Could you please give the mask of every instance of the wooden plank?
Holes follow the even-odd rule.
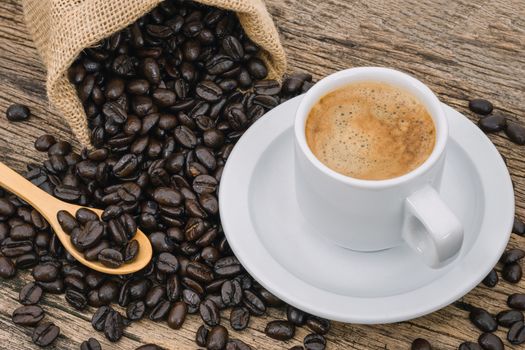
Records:
[[[290,61],[289,72],[304,70],[313,73],[317,79],[337,70],[355,66],[374,65],[395,67],[413,74],[431,87],[443,101],[463,112],[472,120],[477,120],[466,108],[469,97],[484,97],[494,102],[496,108],[515,120],[525,123],[524,83],[525,79],[525,7],[522,0],[487,0],[475,2],[466,0],[377,0],[361,1],[327,0],[266,0],[280,32]],[[45,71],[24,26],[20,3],[15,0],[3,0],[0,6],[0,159],[18,170],[24,169],[27,163],[42,161],[44,156],[33,150],[32,144],[36,136],[47,133],[71,139],[69,128],[49,104],[45,96]],[[476,340],[479,334],[467,319],[468,313],[459,303],[422,318],[397,324],[372,326],[335,324],[329,336],[329,349],[408,349],[413,338],[424,337],[432,341],[435,349],[455,349],[463,340]],[[60,325],[62,333],[54,349],[77,349],[80,342],[93,335],[102,342],[105,349],[131,349],[145,343],[155,343],[169,349],[195,349],[194,334],[201,322],[197,316],[191,316],[180,331],[169,329],[166,324],[143,321],[129,327],[122,341],[116,344],[109,344],[101,334],[94,332],[89,322],[93,309],[81,313],[70,308],[61,296],[46,295],[44,303],[48,318]],[[19,289],[31,278],[27,273],[12,280],[3,281],[0,286],[0,348],[17,350],[34,348],[29,339],[30,330],[14,326],[10,320],[11,313],[18,305],[16,300]],[[515,185],[517,214],[525,219],[525,148],[512,144],[504,134],[489,136],[507,160]],[[300,344],[307,332],[304,328],[298,331],[293,341],[282,343],[265,337],[263,333],[266,322],[272,318],[284,318],[283,310],[272,310],[269,317],[252,319],[249,329],[241,333],[232,332],[232,336],[243,340],[257,349],[281,349]],[[512,285],[503,281],[495,289],[479,286],[462,299],[463,303],[485,308],[495,313],[505,308],[507,295],[517,292],[525,293],[525,281]],[[8,123],[2,115],[7,107],[16,101],[30,105],[33,115],[30,122]],[[525,246],[525,238],[512,236],[511,247]],[[503,331],[498,331],[498,335],[505,337]],[[508,345],[507,349],[519,349]]]

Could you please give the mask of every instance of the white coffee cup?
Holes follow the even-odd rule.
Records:
[[[337,72],[321,80],[306,93],[297,110],[294,127],[295,141],[295,166],[296,188],[298,204],[306,219],[324,236],[340,246],[359,251],[376,251],[390,248],[406,243],[430,266],[435,268],[443,266],[453,260],[460,250],[463,242],[463,227],[459,220],[440,197],[439,190],[445,160],[448,138],[448,123],[440,102],[430,89],[420,81],[407,74],[392,69],[376,67],[360,67]],[[417,168],[399,177],[383,180],[365,180],[348,177],[329,168],[318,160],[307,145],[305,134],[305,124],[311,108],[326,94],[351,83],[363,81],[388,83],[408,91],[422,102],[433,119],[436,129],[436,140],[434,148],[427,160]]]

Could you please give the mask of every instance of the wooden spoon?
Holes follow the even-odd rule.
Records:
[[[49,223],[60,240],[65,249],[80,263],[92,269],[108,274],[120,275],[133,273],[145,267],[151,259],[152,255],[152,247],[150,241],[144,233],[138,230],[134,238],[138,241],[139,247],[138,253],[134,260],[128,263],[123,264],[117,268],[112,268],[105,266],[97,261],[89,261],[84,258],[83,253],[77,250],[70,241],[70,237],[62,229],[57,218],[57,211],[64,210],[75,216],[76,211],[83,207],[62,201],[50,195],[33,184],[4,164],[0,161],[0,186],[23,199],[39,212]],[[100,216],[103,210],[89,208]]]

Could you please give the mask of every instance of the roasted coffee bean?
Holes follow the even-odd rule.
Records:
[[[127,318],[133,321],[139,320],[143,317],[145,313],[146,307],[143,301],[134,301],[136,302],[132,302],[127,306],[126,310],[126,314]]]
[[[13,311],[12,317],[12,321],[16,324],[24,326],[34,326],[44,318],[44,312],[41,307],[34,305],[30,305],[28,306],[23,306],[19,307]]]
[[[187,305],[183,302],[176,302],[171,308],[169,312],[167,322],[169,327],[175,329],[180,329],[186,318],[187,312]]]
[[[196,262],[191,261],[193,262],[188,263],[187,268],[187,272],[188,276],[196,280],[201,282],[208,283],[212,281],[214,277],[213,274],[212,270],[207,266],[203,264]]]
[[[482,99],[474,99],[469,101],[469,109],[473,112],[482,115],[487,115],[491,113],[493,109],[493,107],[492,103],[486,100]]]
[[[201,300],[200,296],[197,293],[190,289],[184,289],[182,292],[182,300],[187,304],[188,308],[188,313],[192,314],[197,312],[198,309],[200,304]]]
[[[521,280],[522,276],[522,271],[521,266],[520,264],[515,262],[516,263],[512,263],[504,265],[502,272],[502,277],[507,281],[511,283],[517,283]]]
[[[107,317],[112,310],[110,307],[106,306],[102,306],[93,314],[91,322],[94,329],[98,331],[102,331],[104,328],[105,321]]]
[[[55,339],[59,336],[60,332],[60,328],[52,323],[42,323],[35,328],[32,335],[32,339],[33,343],[41,347],[45,347],[48,346],[55,341]]]
[[[217,305],[213,301],[208,299],[200,303],[199,308],[199,312],[202,319],[207,326],[214,327],[220,323],[220,311]]]
[[[469,341],[461,343],[458,349],[461,350],[482,350],[482,349],[479,344],[472,342]]]
[[[102,240],[96,245],[95,246],[84,251],[84,257],[89,261],[93,261],[98,260],[98,256],[101,251],[107,248],[110,248],[110,244],[107,240]]]
[[[411,350],[432,350],[432,347],[430,343],[425,339],[421,338],[417,338],[412,342],[411,346]],[[306,349],[310,349],[309,348],[306,344],[306,337],[305,340],[305,345]],[[308,336],[319,336],[316,334],[311,334]],[[322,348],[323,350],[324,348],[324,343]],[[324,336],[323,339],[324,341]]]
[[[49,282],[45,282],[39,281],[38,283],[42,288],[45,291],[52,294],[62,294],[65,288],[65,287],[64,283],[62,279],[56,279],[55,281]]]
[[[87,299],[84,294],[80,292],[73,289],[70,289],[66,290],[65,298],[67,302],[75,308],[79,310],[83,310],[87,305]]]
[[[167,279],[166,284],[166,295],[168,299],[169,300],[173,302],[173,301],[177,301],[181,295],[182,291],[182,286],[180,282],[179,277],[176,275],[172,275]]]
[[[215,102],[219,100],[222,96],[222,89],[216,84],[212,81],[206,80],[208,81],[203,81],[197,84],[195,92],[200,98],[206,101],[211,102]]]
[[[90,338],[86,341],[84,341],[81,343],[80,350],[102,350],[102,348],[99,342],[94,338]]]
[[[121,315],[116,311],[110,310],[107,315],[105,319],[104,326],[104,333],[107,339],[112,342],[116,342],[122,337],[124,328],[123,320]]]
[[[206,349],[211,350],[221,350],[225,348],[228,341],[229,336],[228,332],[226,328],[220,325],[219,325],[212,328],[209,332],[206,338]]]
[[[72,242],[76,248],[82,251],[93,247],[97,245],[101,241],[105,234],[106,229],[104,224],[97,220],[86,222],[82,228],[75,242],[72,234]]]
[[[525,127],[515,122],[509,122],[505,131],[510,140],[516,144],[521,145],[525,145]]]
[[[35,280],[41,282],[51,282],[56,280],[59,274],[59,269],[55,264],[51,263],[42,263],[34,267],[32,274]]]
[[[266,305],[270,306],[277,307],[283,304],[283,302],[282,301],[267,290],[263,288],[257,291],[259,295]]]
[[[307,317],[306,324],[310,329],[316,333],[323,335],[327,333],[330,329],[331,325],[330,321],[326,319],[310,315],[310,316]]]
[[[99,219],[98,215],[93,211],[87,208],[80,208],[75,214],[75,218],[79,223],[84,225],[90,222],[91,221],[98,221]]]
[[[234,276],[242,272],[242,267],[236,257],[232,256],[228,256],[220,259],[214,264],[214,272],[219,276],[223,277],[227,277]]]
[[[27,120],[28,119],[30,115],[30,111],[28,107],[24,105],[18,104],[13,104],[8,107],[8,108],[6,112],[6,118],[10,121],[14,122]]]
[[[508,328],[510,328],[514,323],[525,320],[522,312],[515,310],[507,310],[501,312],[497,314],[496,318],[499,325]]]
[[[237,280],[230,280],[223,283],[221,287],[221,296],[223,301],[225,305],[230,306],[235,306],[241,303],[243,297],[243,293],[240,282]]]
[[[149,289],[148,293],[147,293],[144,301],[147,308],[152,308],[154,307],[164,298],[165,294],[165,290],[163,286],[157,285]]]
[[[525,251],[521,249],[515,248],[508,250],[504,252],[500,259],[500,262],[504,264],[509,264],[517,262],[523,258],[525,257]]]
[[[261,80],[254,83],[254,90],[257,94],[266,95],[274,95],[279,94],[279,93],[281,89],[280,84],[275,80]]]
[[[244,290],[243,293],[243,300],[242,302],[245,307],[249,310],[251,314],[258,316],[262,316],[266,311],[266,307],[263,302],[256,294],[249,290]]]
[[[65,233],[70,234],[72,234],[71,233],[75,227],[79,227],[77,221],[73,215],[64,210],[60,210],[57,214],[58,224],[59,222],[60,226]]]
[[[28,224],[23,224],[15,226],[11,229],[10,236],[13,240],[21,241],[26,240],[31,240],[35,237],[36,233],[34,228],[32,225]]]
[[[247,308],[243,307],[234,307],[231,312],[230,315],[230,324],[233,329],[239,331],[244,330],[248,326],[250,318],[250,313]]]
[[[479,118],[478,125],[483,131],[490,133],[491,132],[497,132],[502,130],[506,128],[507,124],[507,120],[506,119],[503,115],[498,114],[494,114],[480,119]]]
[[[38,151],[45,152],[54,144],[56,143],[56,139],[53,135],[45,134],[38,137],[35,141],[34,146]]]
[[[174,134],[175,140],[187,148],[194,148],[197,144],[197,138],[193,132],[187,127],[183,125],[179,125],[181,126],[177,126],[174,130]]]
[[[0,256],[0,276],[6,278],[12,277],[11,273],[16,273],[16,270],[14,271],[11,269],[12,261],[6,258],[17,257],[21,255],[29,253],[33,251],[33,245],[31,241],[15,241],[10,238],[7,238],[3,240],[0,248],[0,252],[5,256]]]
[[[491,333],[484,333],[478,338],[478,342],[481,347],[486,350],[502,350],[504,349],[504,345],[500,338],[495,335]]]
[[[88,287],[84,280],[80,277],[79,277],[71,275],[66,277],[64,280],[64,283],[67,287],[72,288],[78,291],[83,292],[87,291]]]
[[[16,274],[16,269],[14,264],[10,258],[2,256],[0,256],[0,277],[6,279],[14,277]],[[5,252],[1,252],[4,253],[5,255]]]
[[[306,335],[303,341],[304,346],[306,350],[324,350],[326,346],[326,339],[321,335],[313,333]],[[431,350],[430,344],[425,340],[420,338],[415,340],[412,344],[412,350]],[[423,346],[425,341],[428,347]]]
[[[99,298],[101,302],[108,304],[114,301],[116,301],[119,294],[119,286],[115,281],[109,280],[104,282],[103,282],[98,291]]]
[[[19,302],[24,305],[32,305],[37,304],[40,300],[43,294],[43,292],[42,288],[35,283],[31,282],[27,284],[20,290],[19,297]]]
[[[519,322],[514,323],[510,328],[507,335],[507,339],[511,344],[516,345],[522,344],[525,343],[525,323],[522,321],[517,321]]]
[[[240,61],[244,56],[244,49],[242,45],[239,40],[235,37],[231,35],[227,35],[222,41],[222,47],[226,55],[230,56],[233,60],[238,61]]]
[[[161,300],[161,301],[156,304],[156,305],[151,311],[149,315],[149,319],[153,321],[160,321],[165,319],[171,307],[170,302],[166,300]]]
[[[301,326],[305,324],[306,322],[307,314],[300,310],[292,306],[288,305],[287,308],[287,320],[297,326]]]
[[[469,317],[470,321],[479,329],[484,332],[494,332],[497,328],[497,323],[494,317],[485,310],[480,308],[476,308],[470,312]]]
[[[141,346],[140,346],[134,350],[163,350],[160,347],[154,344],[146,344]]]
[[[507,300],[507,305],[511,308],[517,310],[525,311],[525,294],[513,293],[515,294],[510,295]]]
[[[229,339],[227,344],[225,350],[252,350],[252,348],[248,345],[242,341],[237,339]]]
[[[121,253],[117,250],[110,248],[106,248],[101,251],[98,256],[98,259],[102,264],[111,268],[116,268],[120,267],[123,263],[123,257]]]
[[[525,235],[525,223],[517,217],[515,217],[514,220],[512,232],[521,236]],[[1,213],[1,209],[0,211]]]
[[[206,342],[208,337],[209,331],[204,325],[201,325],[197,330],[195,340],[198,346],[206,347]]]
[[[276,321],[272,321],[267,324],[265,330],[265,334],[269,337],[279,340],[284,341],[292,338],[295,334],[295,326],[291,323],[287,321],[282,321],[278,320]]]
[[[258,79],[264,79],[266,76],[268,72],[264,62],[257,58],[253,58],[248,61],[247,67],[250,74],[253,78]]]

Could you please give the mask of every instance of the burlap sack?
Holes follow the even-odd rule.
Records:
[[[68,123],[80,143],[85,146],[90,146],[90,140],[86,117],[81,103],[73,86],[67,79],[67,70],[81,51],[129,25],[159,4],[163,0],[22,0],[26,23],[47,69],[47,92],[49,100],[61,113]],[[251,39],[263,49],[262,58],[268,66],[270,78],[281,78],[286,66],[286,57],[273,22],[262,0],[195,0],[200,3],[229,10],[235,11],[244,29]]]

